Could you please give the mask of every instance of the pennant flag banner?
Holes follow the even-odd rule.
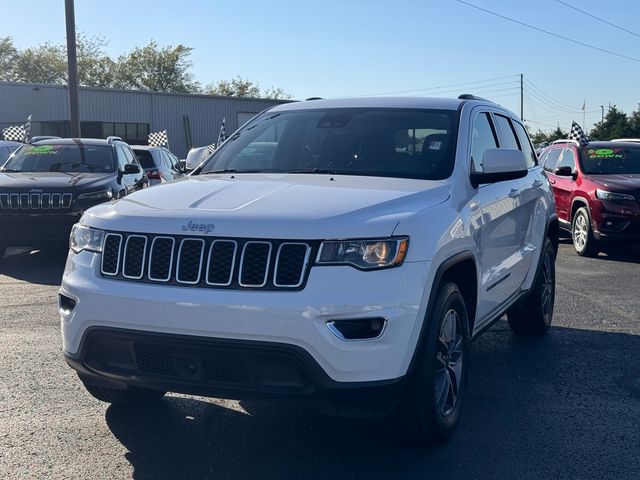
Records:
[[[223,142],[225,141],[227,137],[226,130],[226,118],[223,118],[223,120],[220,128],[218,137],[217,142],[216,142],[218,146]]]
[[[587,137],[579,124],[572,120],[571,131],[570,129],[569,139],[577,141],[581,145],[586,145],[589,141],[588,137]]]
[[[26,136],[25,126],[21,125],[15,126],[10,126],[3,129],[3,135],[4,139],[8,141],[23,142]]]
[[[167,130],[162,131],[149,133],[148,138],[148,146],[168,146],[168,139]]]

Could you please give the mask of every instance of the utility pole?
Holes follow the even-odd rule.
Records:
[[[524,95],[523,84],[523,75],[521,72],[520,77],[520,113],[521,121],[524,121],[523,108],[523,99]]]
[[[68,75],[69,104],[70,114],[70,127],[71,125],[70,136],[73,138],[80,138],[80,127],[78,101],[78,84],[77,65],[76,42],[75,20],[74,7],[74,0],[65,0],[66,39],[67,43]]]
[[[605,122],[604,121],[604,105],[601,105],[601,123]]]

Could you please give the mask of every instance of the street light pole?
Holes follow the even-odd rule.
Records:
[[[69,106],[70,114],[70,127],[71,125],[70,136],[73,138],[80,138],[80,127],[78,101],[78,84],[77,65],[76,42],[74,0],[65,0],[66,39],[67,43],[68,73]]]

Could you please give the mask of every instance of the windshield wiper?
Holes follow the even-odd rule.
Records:
[[[200,173],[200,175],[211,174],[234,173],[267,173],[263,170],[257,169],[218,169]]]
[[[310,168],[306,169],[301,169],[288,171],[285,173],[302,174],[339,174],[340,172],[341,171],[335,169],[317,168]]]
[[[5,173],[18,173],[22,172],[21,170],[13,169],[0,169],[0,172]]]

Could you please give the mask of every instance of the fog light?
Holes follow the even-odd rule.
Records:
[[[375,317],[371,318],[346,319],[340,320],[330,320],[325,323],[332,333],[342,340],[369,340],[379,338],[384,331],[387,321],[385,317]]]
[[[69,297],[62,294],[58,294],[59,305],[59,309],[60,313],[66,316],[71,314],[76,305],[76,301],[74,299]]]

